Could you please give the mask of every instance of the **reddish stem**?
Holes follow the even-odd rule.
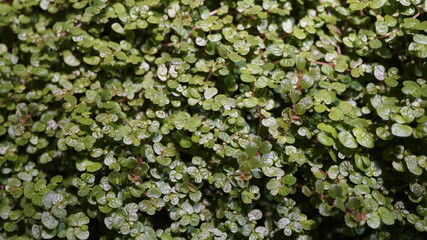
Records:
[[[256,109],[259,120],[257,134],[260,135],[261,128],[262,124],[262,121],[264,117],[261,112],[259,106],[256,106]],[[252,88],[252,92],[251,97],[255,97],[255,87],[253,81],[251,84]]]
[[[342,54],[341,49],[339,45],[337,45],[336,49],[337,47],[337,51],[338,55],[341,55]]]
[[[213,73],[213,72],[212,68],[211,68],[207,77],[205,80],[206,81],[207,81],[212,77]]]
[[[376,39],[382,39],[391,35],[391,34],[396,32],[400,30],[400,28],[398,28],[386,34],[376,37]],[[418,11],[417,14],[415,14],[412,18],[416,19],[417,18],[423,13],[425,12],[422,11]]]

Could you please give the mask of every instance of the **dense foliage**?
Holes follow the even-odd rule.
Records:
[[[169,1],[153,0],[5,0],[0,5],[0,239],[139,239],[143,240],[310,239],[421,239],[427,228],[427,118],[426,114],[427,100],[427,2],[423,0],[178,0]]]

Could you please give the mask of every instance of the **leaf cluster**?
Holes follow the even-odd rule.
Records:
[[[427,230],[427,16],[427,0],[223,0],[219,1],[203,0],[9,0],[0,2],[0,240],[53,239],[227,240],[240,239],[420,239]]]

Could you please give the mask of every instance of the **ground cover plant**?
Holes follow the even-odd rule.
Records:
[[[231,240],[241,239],[423,239],[427,230],[426,172],[427,168],[427,64],[427,2],[423,0],[181,0],[122,0],[3,0],[0,4],[0,240],[51,239]]]

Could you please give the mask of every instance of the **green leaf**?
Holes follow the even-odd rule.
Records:
[[[125,29],[118,23],[113,23],[111,26],[112,29],[116,32],[120,34],[125,34]]]
[[[376,79],[380,80],[384,80],[385,78],[385,70],[384,66],[380,65],[376,65],[375,67],[374,65],[374,75],[376,78]]]
[[[296,66],[298,70],[302,70],[305,69],[306,63],[307,62],[305,58],[301,57],[297,57],[296,60]]]
[[[22,64],[17,64],[13,66],[13,73],[14,73],[18,76],[24,77],[28,75],[28,73],[26,67]]]
[[[263,141],[260,145],[259,149],[260,149],[261,154],[266,154],[270,152],[272,148],[272,144],[271,143],[267,141]]]
[[[384,207],[379,207],[378,210],[378,212],[382,222],[387,225],[394,225],[395,222],[394,217],[391,211],[388,209]]]
[[[33,68],[32,71],[32,72],[34,75],[44,77],[42,76],[47,76],[49,72],[48,71],[46,68],[36,67],[37,68]]]
[[[415,42],[422,44],[427,45],[427,36],[425,35],[419,34],[415,34],[413,38]]]
[[[338,121],[342,119],[344,115],[343,114],[341,110],[342,109],[336,108],[338,107],[333,107],[332,106],[331,111],[328,115],[331,120]]]
[[[333,184],[329,190],[328,195],[333,198],[337,198],[342,196],[343,191],[341,186],[339,185],[334,184],[334,186]]]
[[[3,16],[7,15],[12,9],[11,5],[10,4],[0,3],[0,15]]]
[[[345,147],[353,149],[357,147],[357,143],[356,141],[350,132],[346,131],[343,131],[338,134],[338,138],[339,140]]]
[[[231,60],[236,63],[239,62],[244,61],[245,59],[236,53],[234,52],[230,53],[229,52],[228,56],[230,59]]]
[[[369,2],[371,3],[370,4],[371,8],[376,9],[378,9],[382,7],[386,2],[386,0],[373,0]]]
[[[0,94],[4,94],[9,92],[10,91],[14,88],[13,84],[9,83],[2,83],[4,84],[0,84]]]
[[[382,47],[382,42],[380,40],[376,39],[373,40],[372,39],[369,43],[369,46],[373,49],[377,49]]]
[[[210,99],[214,97],[218,92],[219,91],[215,88],[209,88],[205,90],[204,95],[205,99]]]
[[[261,219],[263,215],[261,211],[259,209],[255,209],[253,210],[248,213],[248,217],[249,221],[255,221]]]
[[[245,150],[245,151],[248,156],[252,156],[256,154],[257,153],[259,148],[258,144],[257,144],[254,142],[250,142],[246,145]]]
[[[247,74],[242,74],[240,77],[243,82],[255,82],[256,80],[256,79],[253,75]]]
[[[377,34],[382,35],[384,35],[388,33],[388,26],[386,22],[384,21],[376,21],[375,23],[375,27]]]
[[[60,222],[48,212],[44,212],[41,216],[41,220],[44,226],[48,228],[49,229],[53,229],[57,227],[59,223]]]
[[[404,158],[407,167],[411,173],[418,176],[422,174],[423,170],[419,167],[417,159],[418,158],[414,155],[409,155],[411,156],[406,156],[405,159]]]
[[[398,137],[408,137],[412,135],[413,129],[409,126],[397,123],[396,123],[392,125],[391,130],[392,134]]]
[[[305,39],[307,35],[299,28],[294,28],[293,31],[294,36],[300,40],[304,40]]]
[[[366,3],[351,3],[350,5],[350,9],[354,11],[358,11],[364,9],[366,7]]]
[[[159,156],[155,159],[157,159],[157,162],[164,166],[165,166],[169,165],[172,161],[172,159],[168,157]]]
[[[353,190],[356,195],[365,195],[370,193],[370,188],[366,185],[356,185]]]
[[[358,239],[412,239],[427,230],[426,178],[427,98],[427,2],[419,0],[325,0],[321,1],[251,0],[227,1],[183,0],[106,1],[4,0],[0,5],[0,239],[145,239],[149,240],[218,239],[328,239],[338,235]],[[339,228],[339,234],[329,232]]]
[[[362,203],[360,199],[356,197],[353,197],[349,199],[349,201],[348,206],[350,210],[354,210],[360,207]]]
[[[95,172],[101,169],[102,168],[102,164],[98,162],[91,162],[86,168],[87,171],[90,172]]]
[[[354,136],[355,136],[358,143],[363,146],[369,148],[373,148],[374,146],[374,142],[373,138],[369,135],[367,131],[360,128],[354,128],[352,131]]]
[[[88,57],[84,57],[83,60],[86,64],[93,65],[98,65],[100,63],[101,59],[100,57],[96,56],[86,56]]]
[[[320,132],[321,133],[317,134],[317,138],[319,142],[326,146],[332,146],[334,144],[334,140],[328,136],[324,133]]]
[[[324,202],[319,205],[319,213],[323,216],[330,216],[332,211],[332,207],[326,202]]]
[[[283,178],[283,183],[288,185],[292,185],[296,184],[296,180],[298,180],[293,176],[288,175]]]
[[[347,70],[349,66],[348,65],[346,62],[338,62],[335,68],[336,71],[339,72],[343,72]]]
[[[258,99],[254,97],[250,97],[252,98],[247,98],[243,100],[243,103],[246,108],[255,108],[253,107],[257,106],[258,102]]]
[[[82,212],[77,212],[79,213],[69,215],[68,220],[70,225],[74,227],[80,227],[89,223],[89,218]]]
[[[380,226],[381,222],[380,215],[379,217],[378,213],[374,212],[368,215],[370,216],[367,218],[367,222],[368,226],[374,229],[376,229]]]
[[[63,51],[63,59],[66,64],[70,66],[76,67],[76,66],[80,65],[80,61],[70,52],[72,51],[67,50],[65,51]]]
[[[314,95],[314,97],[316,100],[325,102],[326,104],[330,104],[332,102],[332,98],[328,91],[323,89],[321,90]]]
[[[371,163],[371,162],[368,155],[356,153],[354,159],[355,159],[355,163],[358,168],[363,171],[365,171],[370,167]]]

